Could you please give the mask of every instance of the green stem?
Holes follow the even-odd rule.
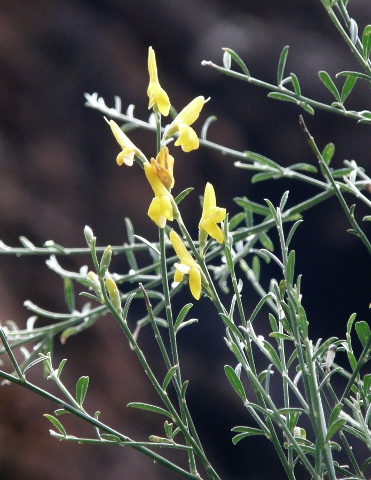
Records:
[[[192,474],[184,470],[158,454],[145,447],[138,445],[129,438],[123,435],[117,431],[100,422],[96,418],[92,417],[55,396],[38,387],[27,381],[23,381],[5,372],[0,370],[0,377],[13,383],[26,388],[36,394],[56,404],[58,408],[62,408],[97,428],[107,433],[115,436],[124,442],[133,442],[132,448],[140,452],[153,459],[155,462],[160,464],[180,475],[191,480],[200,480],[200,477]]]

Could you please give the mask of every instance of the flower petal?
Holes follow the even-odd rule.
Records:
[[[190,289],[192,294],[195,299],[199,300],[201,292],[201,276],[200,271],[199,269],[194,267],[195,268],[191,268],[189,275],[189,283]]]
[[[152,47],[149,47],[148,58],[148,67],[150,79],[149,85],[147,90],[147,94],[149,98],[149,109],[156,105],[162,115],[167,116],[170,110],[170,101],[168,96],[164,89],[160,85],[158,80],[157,67],[155,53]]]
[[[196,132],[189,126],[185,124],[181,124],[179,127],[179,135],[178,139],[174,142],[175,147],[180,145],[184,152],[189,152],[195,149],[199,148],[199,141]]]
[[[205,98],[202,96],[198,96],[189,103],[175,118],[172,123],[172,125],[177,126],[181,124],[185,124],[189,126],[193,124],[198,118],[203,106],[205,103]]]
[[[193,266],[197,266],[197,264],[190,254],[187,250],[178,234],[174,231],[170,231],[170,240],[175,251],[182,263],[191,267]]]

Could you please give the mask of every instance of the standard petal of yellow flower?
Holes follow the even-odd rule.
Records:
[[[170,240],[176,253],[180,260],[182,264],[176,263],[175,264],[176,271],[174,277],[174,281],[178,282],[182,281],[185,274],[189,275],[189,284],[192,295],[198,300],[201,294],[201,274],[199,266],[187,250],[179,236],[174,231],[170,231]]]
[[[156,168],[157,175],[160,179],[166,188],[169,190],[174,186],[175,180],[174,182],[173,172],[174,158],[170,155],[167,147],[163,147],[159,152],[156,158],[156,162],[152,159]]]
[[[122,152],[119,153],[116,160],[118,165],[121,166],[123,163],[128,166],[132,166],[134,161],[134,155],[136,154],[140,155],[141,153],[139,149],[135,146],[122,130],[117,123],[112,120],[108,121],[106,118],[107,123],[110,125],[111,130],[122,149]]]
[[[149,109],[156,105],[162,115],[166,116],[169,114],[170,106],[170,101],[168,96],[164,89],[160,85],[158,80],[157,67],[155,53],[152,47],[149,47],[148,56],[148,67],[150,80],[149,85],[147,90],[147,94],[149,98]]]
[[[185,124],[181,124],[178,129],[179,135],[178,139],[174,142],[175,147],[180,145],[184,152],[189,152],[195,149],[199,148],[199,141],[196,132],[189,126]]]
[[[203,96],[198,96],[187,105],[175,118],[172,123],[172,126],[178,126],[184,124],[189,126],[193,124],[197,119],[206,101]]]
[[[223,232],[217,224],[223,221],[226,215],[226,208],[221,208],[216,206],[216,199],[214,187],[209,183],[207,183],[205,189],[203,209],[201,219],[199,223],[199,228],[200,232],[204,231],[213,238],[217,240],[221,244],[223,241]]]

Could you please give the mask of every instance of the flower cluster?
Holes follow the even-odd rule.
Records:
[[[154,193],[154,197],[148,209],[148,216],[162,229],[166,226],[166,222],[180,219],[179,211],[171,192],[174,185],[174,178],[173,174],[174,160],[167,146],[171,140],[175,139],[174,145],[181,147],[184,152],[189,152],[199,147],[199,139],[191,125],[197,120],[203,107],[207,100],[202,96],[198,96],[187,105],[180,112],[164,130],[157,155],[149,161],[143,153],[127,136],[114,120],[106,120],[122,150],[117,156],[117,165],[123,165],[132,166],[135,160],[144,169],[145,175]],[[217,224],[223,221],[226,215],[226,210],[216,206],[215,188],[208,182],[205,191],[202,214],[199,224],[200,259],[202,256],[208,234],[220,243],[223,243],[223,232]],[[179,236],[173,230],[170,234],[170,241],[181,262],[175,264],[174,282],[183,281],[184,275],[188,275],[191,293],[196,299],[200,298],[204,278],[201,267],[187,250]],[[148,108],[153,110],[159,122],[161,121],[161,116],[169,116],[171,105],[168,95],[159,83],[155,52],[152,47],[149,47],[148,58],[149,83],[147,93],[149,100]]]

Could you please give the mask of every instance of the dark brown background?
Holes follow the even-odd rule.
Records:
[[[156,231],[145,214],[152,194],[139,169],[118,168],[114,161],[119,149],[99,112],[84,108],[83,92],[97,92],[113,105],[113,95],[120,95],[124,108],[134,102],[138,117],[147,118],[147,46],[152,45],[156,52],[161,82],[178,110],[197,95],[211,96],[201,118],[216,114],[219,120],[210,127],[210,139],[239,150],[251,149],[286,165],[315,161],[298,125],[299,109],[267,99],[266,92],[222,76],[199,64],[204,59],[221,63],[221,47],[233,47],[246,62],[253,75],[274,83],[279,53],[286,44],[291,45],[286,70],[298,74],[304,95],[328,102],[333,101],[316,75],[323,68],[332,74],[357,67],[318,0],[293,1],[159,0],[52,1],[2,0],[0,10],[0,239],[14,246],[22,234],[41,246],[48,238],[65,246],[84,246],[83,229],[86,223],[92,227],[100,245],[122,243],[125,239],[124,217],[131,217],[137,233],[155,241]],[[44,480],[121,478],[135,480],[177,477],[135,452],[117,447],[106,448],[59,443],[48,435],[49,424],[41,414],[53,412],[53,405],[11,385],[0,390],[0,479]],[[182,335],[180,350],[186,378],[190,378],[189,401],[209,456],[224,479],[285,478],[268,443],[249,440],[232,447],[230,429],[237,424],[253,424],[226,381],[222,367],[227,363],[234,364],[223,343],[223,328],[206,299],[191,313],[201,321]],[[297,252],[298,273],[304,273],[303,292],[313,338],[345,335],[345,322],[354,310],[368,320],[370,262],[359,240],[345,233],[347,225],[335,199],[308,213],[293,242]],[[125,433],[143,441],[150,434],[163,434],[158,419],[125,408],[128,401],[158,401],[116,324],[107,315],[86,333],[69,339],[64,347],[56,344],[56,362],[68,356],[64,379],[71,389],[80,375],[91,376],[87,402],[88,411],[102,410],[101,419]],[[176,193],[191,185],[196,192],[183,203],[183,214],[194,233],[198,219],[193,216],[197,196],[203,193],[205,181],[211,181],[216,187],[218,204],[236,213],[231,197],[246,195],[260,203],[267,197],[277,203],[285,189],[290,189],[289,206],[313,193],[306,185],[282,181],[251,185],[249,175],[233,168],[233,160],[204,149],[185,156],[179,149],[172,151],[176,159]],[[61,281],[45,267],[43,258],[16,258],[0,256],[0,322],[11,319],[24,326],[29,313],[21,305],[26,298],[52,311],[65,311]],[[354,158],[367,168],[370,164],[370,127],[318,112],[314,117],[304,114],[308,125],[321,147],[333,140],[337,148],[334,165],[339,167],[344,158]],[[361,83],[349,103],[352,108],[371,109],[369,91]],[[363,27],[369,20],[368,0],[351,2],[350,11]],[[149,156],[154,150],[154,136],[135,131],[131,136]],[[142,332],[142,342],[149,359],[156,364],[158,357],[149,330]],[[92,435],[90,428],[67,418],[68,432]],[[74,270],[88,262],[88,258],[72,258],[63,264]],[[245,295],[248,314],[254,307],[256,298],[247,286]],[[29,377],[54,391],[52,385],[42,380],[38,366]],[[116,259],[116,267],[123,272],[129,268],[123,259]],[[175,308],[191,300],[186,289]],[[133,303],[132,325],[141,306]]]

